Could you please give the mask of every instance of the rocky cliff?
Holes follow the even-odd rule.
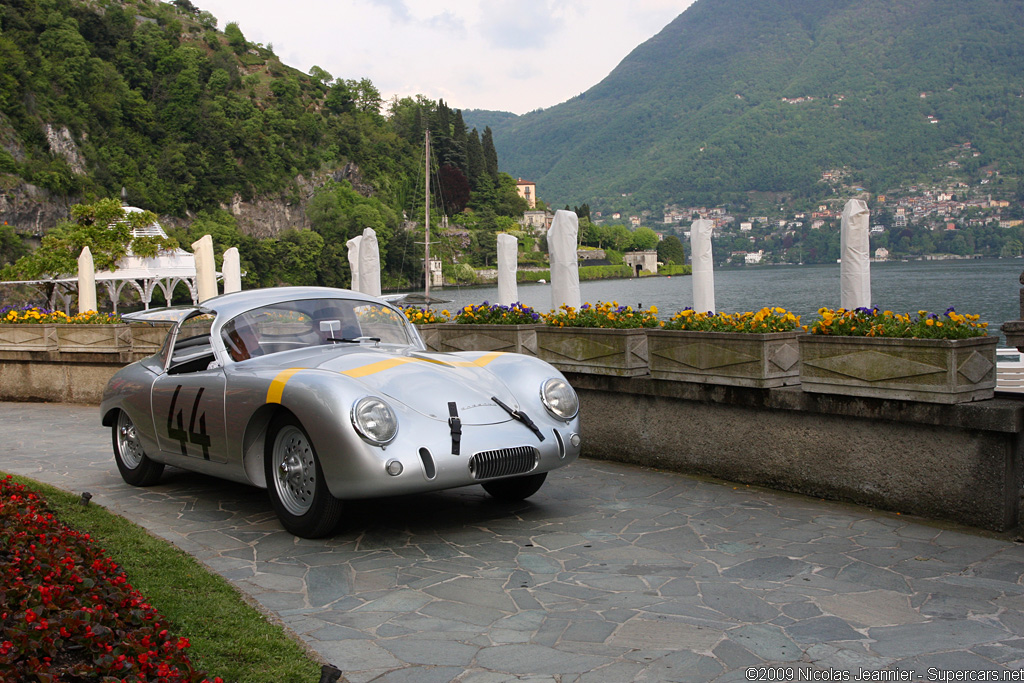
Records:
[[[230,203],[223,204],[222,208],[231,212],[236,217],[240,232],[259,238],[273,238],[290,229],[309,229],[310,225],[306,213],[306,207],[316,190],[330,180],[337,182],[348,180],[361,195],[373,196],[374,188],[364,181],[357,166],[350,163],[339,169],[320,174],[308,179],[300,176],[295,179],[298,199],[293,196],[259,197],[246,201],[236,195]],[[42,188],[22,182],[14,176],[0,174],[0,223],[11,225],[22,235],[40,237],[70,215],[70,206],[83,201],[78,197],[60,197]],[[159,221],[166,226],[182,226],[191,223],[191,217],[161,216]]]

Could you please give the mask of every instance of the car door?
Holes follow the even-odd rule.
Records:
[[[220,363],[214,363],[214,353],[210,343],[210,327],[214,315],[207,313],[199,313],[181,323],[173,341],[167,368],[154,382],[151,395],[153,417],[160,449],[171,461],[178,460],[188,467],[186,459],[222,463],[226,461],[225,408],[225,375]]]

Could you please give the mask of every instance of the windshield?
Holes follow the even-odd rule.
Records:
[[[230,320],[222,327],[221,336],[230,357],[237,362],[257,356],[313,346],[334,344],[351,345],[370,340],[383,344],[408,346],[413,343],[405,316],[392,308],[372,302],[340,299],[306,299],[273,304],[246,312]]]

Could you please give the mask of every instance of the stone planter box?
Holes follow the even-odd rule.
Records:
[[[128,324],[123,324],[95,325],[61,324],[54,325],[57,341],[57,349],[62,353],[109,353],[114,354],[124,351],[130,351],[132,346],[132,330]]]
[[[807,334],[800,337],[800,379],[803,390],[810,392],[872,397],[951,404],[993,398],[996,380],[996,349],[999,338],[995,336],[956,340],[936,340],[848,337]]]
[[[540,325],[534,324],[511,325],[446,323],[437,325],[435,329],[438,350],[446,352],[469,351],[489,351],[512,352],[537,356],[537,330]]]
[[[439,332],[436,330],[443,324],[439,323],[430,323],[428,324],[418,324],[414,326],[420,335],[428,350],[433,351],[440,351]]]
[[[59,360],[62,356],[68,358],[88,355],[93,358],[95,354],[116,356],[125,363],[154,354],[161,348],[169,329],[168,325],[152,325],[141,323],[123,323],[119,324],[0,324],[0,357],[11,358]]]
[[[616,329],[568,327],[563,328],[541,325],[536,328],[537,356],[553,365],[561,371],[630,377],[648,375],[647,329]]]
[[[162,347],[171,326],[170,324],[160,324],[130,323],[131,339],[131,352],[136,359],[150,356],[158,352]]]
[[[0,324],[0,351],[9,352],[55,351],[57,347],[57,338],[56,325],[50,324]]]
[[[647,329],[650,375],[657,379],[760,388],[776,387],[800,383],[798,338],[805,334],[801,331],[768,333],[712,332],[677,330]]]

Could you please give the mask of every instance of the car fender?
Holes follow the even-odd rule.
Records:
[[[351,408],[358,399],[371,394],[362,385],[335,372],[314,368],[288,368],[269,375],[262,373],[247,379],[241,373],[235,378],[239,395],[255,396],[262,392],[261,405],[251,405],[246,411],[250,417],[240,429],[238,437],[246,476],[255,485],[266,487],[264,460],[270,424],[281,412],[288,412],[297,419],[309,437],[315,449],[328,486],[336,497],[343,497],[346,492],[336,484],[343,481],[358,481],[378,476],[387,461],[386,449],[371,445],[362,439],[351,423]],[[398,416],[400,426],[414,424],[415,414],[400,403],[387,401]],[[241,388],[250,384],[250,391]]]
[[[109,381],[104,391],[100,407],[101,422],[104,426],[111,427],[116,423],[118,411],[122,410],[126,412],[135,425],[141,440],[145,453],[154,460],[159,460],[159,451],[149,398],[153,383],[158,376],[142,362],[135,362],[117,371]]]

